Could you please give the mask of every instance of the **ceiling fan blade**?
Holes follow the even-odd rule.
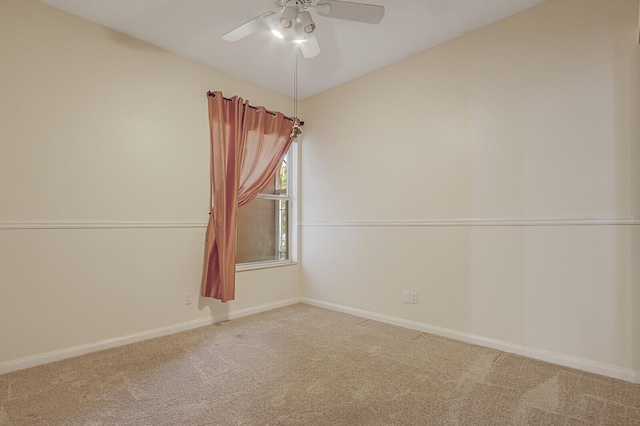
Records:
[[[377,24],[383,19],[385,11],[384,7],[379,5],[366,4],[362,3],[357,3],[333,0],[320,0],[317,4],[318,8],[316,10],[319,15],[327,17],[367,23],[373,24]],[[327,13],[326,8],[319,7],[329,5],[329,10]]]
[[[300,43],[300,47],[303,55],[305,59],[313,58],[321,53],[319,45],[316,38],[313,34],[308,34],[304,42]]]
[[[268,28],[268,27],[264,19],[276,12],[267,12],[232,30],[223,35],[222,38],[227,41],[237,41],[243,38],[256,31]]]

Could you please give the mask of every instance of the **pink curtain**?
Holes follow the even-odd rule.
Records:
[[[254,107],[237,96],[226,100],[220,92],[208,92],[211,153],[211,207],[206,236],[205,261],[201,295],[205,297],[211,297],[225,302],[235,298],[236,231],[237,208],[244,205],[254,198],[266,187],[277,171],[293,140],[291,136],[294,121],[281,114],[268,111],[263,107]]]

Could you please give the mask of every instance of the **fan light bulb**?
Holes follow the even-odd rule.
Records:
[[[275,29],[273,29],[271,30],[274,36],[280,39],[284,39],[284,35],[279,31]]]
[[[300,26],[304,31],[306,33],[311,33],[315,30],[316,26],[316,25],[308,11],[304,11],[302,12],[301,12],[299,20]]]
[[[292,25],[292,20],[289,19],[285,17],[281,17],[283,18],[280,18],[280,22],[282,26],[282,27],[286,29],[291,27]]]
[[[291,27],[298,14],[298,9],[296,1],[293,1],[291,6],[289,3],[284,9],[280,18],[280,23],[282,27],[286,29]]]

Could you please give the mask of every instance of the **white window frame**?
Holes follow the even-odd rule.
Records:
[[[298,189],[298,143],[294,140],[290,147],[288,154],[287,175],[287,184],[288,192],[287,196],[283,196],[267,194],[259,194],[257,198],[267,199],[276,201],[281,200],[287,200],[289,204],[288,207],[288,225],[287,234],[289,246],[288,250],[289,256],[289,260],[275,260],[252,262],[242,263],[236,264],[236,271],[239,272],[260,269],[297,265],[297,236],[298,211],[297,207]],[[275,221],[279,221],[278,216]]]

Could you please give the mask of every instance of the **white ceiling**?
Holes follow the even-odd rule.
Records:
[[[267,11],[276,11],[273,0],[41,0],[42,2],[194,60],[289,96],[293,96],[294,53],[297,48],[294,43],[276,39],[269,31],[261,31],[236,42],[223,41],[221,35]],[[385,6],[385,16],[380,24],[373,25],[322,17],[312,12],[317,28],[315,32],[322,52],[319,56],[306,60],[298,53],[298,98],[303,99],[331,88],[419,52],[542,3],[547,0],[356,0]]]

